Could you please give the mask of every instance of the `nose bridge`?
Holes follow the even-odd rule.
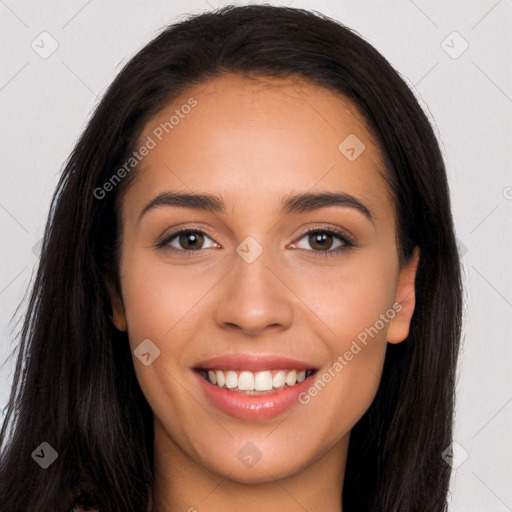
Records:
[[[236,252],[233,256],[233,271],[228,274],[229,283],[223,296],[219,302],[216,312],[216,322],[222,326],[236,326],[248,334],[257,334],[270,326],[285,328],[291,324],[293,316],[293,305],[290,292],[276,276],[278,265],[278,256],[269,249],[264,247],[253,237],[248,237],[236,247]]]

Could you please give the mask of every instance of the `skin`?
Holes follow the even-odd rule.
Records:
[[[122,201],[123,232],[120,265],[121,295],[111,292],[114,325],[128,334],[132,351],[147,338],[160,349],[160,357],[146,367],[134,356],[134,364],[139,384],[154,413],[155,485],[153,495],[153,511],[311,511],[341,511],[341,496],[350,431],[373,401],[380,381],[387,343],[401,343],[407,336],[414,307],[414,283],[419,253],[400,268],[395,240],[395,216],[378,150],[363,120],[348,100],[298,79],[250,78],[229,73],[186,91],[151,120],[140,137],[141,143],[192,96],[199,102],[145,157]],[[191,367],[209,358],[227,353],[275,354],[310,362],[322,375],[348,350],[357,336],[389,310],[397,302],[400,310],[307,405],[296,404],[275,419],[243,421],[223,413],[205,398]],[[281,198],[293,194],[325,191],[350,193],[371,211],[372,221],[354,207],[331,206],[312,211],[283,214],[279,211]],[[174,206],[156,206],[140,217],[141,211],[155,196],[170,191],[209,193],[223,198],[227,212],[217,213]],[[319,246],[305,231],[315,228],[323,231],[336,228],[352,236],[357,246],[329,257],[321,255],[344,244],[335,237]],[[156,247],[157,239],[177,227],[188,227],[206,233],[193,252],[178,235],[165,247]],[[367,147],[355,161],[349,161],[337,147],[350,134],[355,134]],[[264,250],[256,260],[248,264],[234,250],[250,235]],[[242,464],[236,453],[249,441],[263,454],[252,468]]]

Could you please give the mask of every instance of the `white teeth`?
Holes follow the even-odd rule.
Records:
[[[229,389],[233,389],[237,387],[238,385],[238,377],[236,372],[234,371],[228,371],[226,377],[226,387]]]
[[[254,389],[257,391],[267,391],[271,390],[273,386],[272,375],[270,371],[261,371],[256,373],[254,381]]]
[[[279,388],[284,386],[286,382],[286,371],[284,370],[280,370],[274,375],[273,380],[273,387],[275,388]]]
[[[238,379],[238,389],[241,391],[249,391],[254,390],[254,376],[252,372],[246,371],[242,371],[239,376]]]
[[[244,370],[239,372],[231,370],[226,371],[218,370],[208,370],[206,373],[209,382],[218,386],[241,392],[255,393],[270,391],[273,389],[282,389],[285,385],[290,386],[303,382],[310,373],[305,370],[278,370],[274,372],[269,370],[255,372]]]
[[[217,384],[218,386],[223,387],[225,384],[225,376],[223,371],[217,370],[216,372],[215,370],[216,382],[214,382],[211,378],[210,380],[213,384]]]
[[[285,380],[287,385],[289,386],[293,386],[296,382],[297,378],[297,374],[295,370],[291,370],[286,374],[286,378]]]

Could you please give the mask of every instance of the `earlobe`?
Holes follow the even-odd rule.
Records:
[[[395,295],[395,304],[394,309],[396,313],[395,317],[391,320],[386,339],[389,343],[396,344],[405,340],[409,333],[410,323],[415,307],[415,279],[420,257],[420,251],[417,245],[410,260],[400,271],[397,289]]]
[[[111,302],[112,312],[110,317],[114,325],[118,330],[123,332],[127,331],[127,324],[124,306],[120,294],[113,283],[107,282],[107,287]]]

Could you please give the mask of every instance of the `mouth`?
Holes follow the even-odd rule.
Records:
[[[257,395],[270,394],[288,388],[296,386],[315,373],[316,369],[279,369],[258,371],[244,370],[224,370],[211,368],[207,369],[199,368],[195,370],[202,377],[211,384],[231,391],[249,395]]]
[[[235,418],[245,420],[263,420],[275,418],[291,407],[299,403],[300,396],[313,384],[313,380],[318,368],[307,363],[283,357],[271,355],[264,356],[251,354],[230,354],[224,356],[220,356],[204,361],[192,368],[205,398],[215,408]]]

